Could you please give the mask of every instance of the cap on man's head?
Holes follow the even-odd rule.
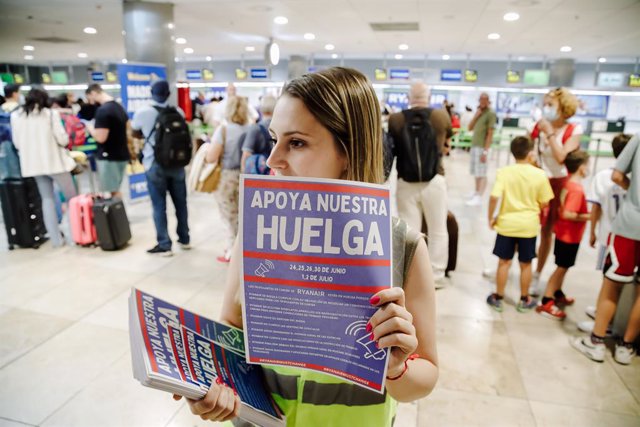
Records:
[[[166,101],[170,94],[169,83],[165,80],[159,80],[152,84],[151,92],[153,100],[157,102],[162,103]]]

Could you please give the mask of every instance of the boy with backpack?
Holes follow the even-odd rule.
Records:
[[[521,271],[520,284],[522,294],[516,308],[520,312],[528,312],[536,306],[536,301],[528,295],[532,276],[531,262],[536,256],[536,238],[540,225],[539,214],[554,196],[545,172],[531,164],[531,158],[533,146],[532,142],[528,137],[518,136],[511,141],[511,151],[517,163],[498,170],[496,180],[492,190],[489,205],[489,226],[498,232],[493,253],[500,258],[496,275],[496,292],[487,297],[487,303],[498,312],[503,312],[503,298],[511,262],[517,248]],[[502,199],[499,214],[494,218],[494,212],[500,198]]]
[[[147,251],[150,255],[157,255],[165,257],[172,256],[172,241],[167,230],[166,197],[168,192],[175,207],[177,222],[178,243],[183,250],[191,249],[188,222],[187,194],[184,168],[191,160],[191,137],[182,111],[173,106],[169,106],[167,101],[170,94],[168,81],[160,80],[153,84],[151,90],[153,103],[135,112],[132,121],[133,137],[144,138],[145,142],[142,152],[142,161],[146,174],[148,188],[152,204],[154,221],[157,237],[157,245]]]
[[[409,95],[410,109],[394,114],[389,117],[389,133],[393,146],[393,156],[397,158],[396,166],[398,174],[397,192],[398,214],[413,230],[421,230],[423,214],[429,232],[428,243],[433,273],[437,288],[444,285],[449,253],[449,238],[447,228],[447,192],[441,160],[446,139],[451,129],[451,120],[445,109],[429,109],[430,95],[428,86],[420,81],[411,86]]]

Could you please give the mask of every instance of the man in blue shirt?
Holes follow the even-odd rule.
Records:
[[[146,140],[142,150],[143,158],[143,164],[146,174],[147,182],[153,210],[153,217],[157,235],[157,245],[146,252],[150,254],[164,256],[172,256],[172,242],[167,230],[166,197],[168,191],[174,205],[178,224],[177,226],[178,242],[182,249],[190,249],[190,240],[188,223],[187,194],[184,168],[164,168],[157,163],[154,156],[155,134],[155,124],[159,113],[158,109],[169,107],[167,100],[170,93],[168,81],[161,80],[154,83],[151,90],[153,101],[150,105],[142,108],[135,112],[131,125],[135,136]],[[178,108],[179,113],[185,114]]]

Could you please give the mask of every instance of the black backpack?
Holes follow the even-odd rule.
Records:
[[[397,158],[398,176],[408,182],[428,182],[437,174],[441,156],[440,150],[438,146],[435,133],[430,122],[431,108],[403,110],[405,122],[404,128],[393,131],[402,133],[400,135],[394,134],[394,148]]]
[[[189,164],[192,156],[192,141],[188,126],[184,118],[175,107],[169,106],[165,108],[154,106],[158,113],[152,134],[155,132],[155,140],[154,151],[155,161],[161,166],[167,168],[177,168],[184,167]]]

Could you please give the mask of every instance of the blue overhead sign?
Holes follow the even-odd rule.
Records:
[[[449,70],[441,70],[441,76],[440,80],[443,81],[461,81],[462,79],[462,71],[458,69],[451,69]]]
[[[202,80],[202,72],[203,71],[195,69],[197,70],[187,70],[186,73],[186,78],[189,80]]]
[[[268,77],[268,69],[266,68],[251,68],[250,71],[250,78],[253,79],[267,79]]]
[[[389,78],[392,80],[398,79],[403,80],[408,80],[410,77],[410,70],[408,69],[390,69],[389,72]]]
[[[91,72],[91,80],[95,82],[101,82],[105,81],[105,76],[103,72]]]

